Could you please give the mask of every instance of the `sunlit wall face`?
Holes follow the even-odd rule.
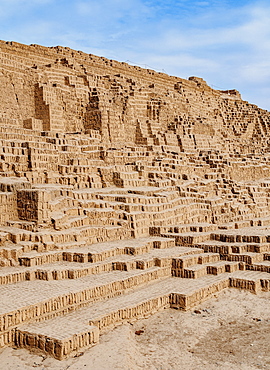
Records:
[[[8,41],[15,41],[27,44],[35,43],[47,46],[63,45],[79,50],[117,60],[154,69],[184,78],[195,75],[204,78],[212,87],[223,90],[235,88],[240,91],[244,99],[270,111],[269,97],[270,93],[270,46],[269,42],[270,26],[270,4],[265,0],[261,1],[245,0],[236,1],[228,0],[191,1],[187,0],[177,1],[131,0],[71,0],[67,2],[63,0],[0,0],[0,28],[1,38]]]

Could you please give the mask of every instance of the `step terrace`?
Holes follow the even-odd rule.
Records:
[[[100,332],[113,327],[128,320],[134,320],[156,312],[161,309],[169,307],[169,289],[167,285],[155,284],[143,289],[138,289],[134,292],[110,299],[80,310],[62,317],[24,326],[17,330],[15,343],[20,347],[25,347],[31,349],[38,349],[58,359],[62,359],[75,354],[83,350],[86,346],[89,347],[97,342]],[[94,329],[95,335],[91,334]],[[45,344],[49,342],[50,346]]]
[[[211,239],[213,240],[225,242],[232,242],[255,243],[266,243],[270,242],[270,229],[266,227],[262,227],[256,226],[258,227],[246,227],[238,229],[230,230],[224,230],[217,232],[217,231],[211,234]]]
[[[125,240],[121,240],[92,244],[88,246],[84,242],[70,243],[63,243],[57,246],[57,250],[41,252],[33,251],[24,253],[18,258],[20,266],[33,266],[51,263],[57,263],[62,261],[85,262],[98,262],[117,255],[126,254],[130,254],[130,255],[146,253],[152,248],[172,248],[175,244],[174,239],[163,238],[159,237],[151,237],[149,238],[142,238]],[[72,249],[62,249],[65,247],[69,247]],[[77,243],[79,247],[75,247]]]
[[[76,262],[78,260],[82,260],[81,255],[77,253],[78,258],[74,258],[75,262],[61,261],[57,263],[53,263],[45,264],[41,266],[37,265],[33,265],[32,267],[22,266],[1,268],[0,272],[0,285],[16,283],[21,281],[46,280],[77,279],[89,275],[94,275],[115,270],[122,270],[126,271],[134,269],[145,269],[156,266],[161,267],[170,267],[172,264],[172,258],[193,254],[204,251],[196,248],[182,247],[172,247],[174,248],[158,249],[152,249],[147,253],[139,255],[118,255],[111,257],[99,262]]]
[[[175,233],[173,232],[161,233],[162,238],[163,237],[167,237],[174,238],[175,240],[176,245],[178,245],[191,246],[196,244],[201,243],[209,239],[210,239],[211,234],[210,230],[209,232],[195,232]]]
[[[265,272],[249,271],[237,271],[230,275],[230,286],[233,287],[242,289],[246,289],[251,291],[254,293],[258,293],[260,290],[265,291],[269,291],[270,289],[270,278],[269,274]]]
[[[186,310],[195,306],[224,289],[230,287],[234,287],[256,291],[264,287],[260,280],[265,280],[265,274],[261,274],[257,277],[247,272],[239,272],[228,274],[224,273],[217,276],[208,275],[196,280],[190,280],[174,278],[168,278],[157,282],[146,287],[140,287],[125,294],[113,298],[108,301],[100,301],[89,306],[67,314],[63,317],[50,319],[40,322],[21,326],[16,330],[15,343],[18,347],[25,348],[32,350],[37,350],[43,353],[48,354],[60,360],[77,354],[86,348],[91,346],[97,343],[101,334],[114,327],[125,322],[134,321],[149,316],[162,309],[171,307]]]
[[[258,271],[270,273],[270,261],[268,260],[264,261],[258,263],[255,263],[251,265],[246,265],[246,270]]]
[[[138,286],[139,287],[159,279],[163,279],[171,276],[171,268],[165,268],[155,267],[147,270],[119,271],[88,276],[74,280],[32,281],[20,282],[11,286],[7,285],[0,286],[0,292],[1,296],[5,296],[5,300],[0,302],[0,330],[2,333],[0,336],[0,346],[11,340],[15,327],[25,322],[29,322],[62,315],[68,312],[100,300],[114,297]]]
[[[173,268],[179,268],[181,269],[189,267],[196,264],[203,264],[211,262],[215,262],[220,260],[220,255],[217,253],[197,253],[201,251],[202,250],[195,248],[194,249],[195,254],[185,255],[178,258],[174,258],[173,263]]]
[[[83,350],[86,346],[90,346],[94,344],[98,341],[98,335],[109,329],[128,321],[133,321],[150,315],[162,309],[170,307],[172,301],[174,301],[174,307],[185,309],[187,304],[183,302],[183,299],[176,303],[176,297],[181,296],[192,302],[195,296],[201,295],[201,301],[207,298],[212,292],[213,286],[221,286],[214,288],[214,293],[228,286],[228,277],[224,277],[217,283],[212,279],[207,279],[196,284],[189,283],[187,284],[180,279],[169,278],[146,287],[137,289],[124,295],[113,298],[109,301],[98,302],[89,307],[80,309],[80,310],[59,318],[55,318],[38,323],[31,324],[17,329],[15,341],[17,346],[32,349],[37,349],[59,359],[65,358],[75,354]]]
[[[262,262],[264,259],[264,255],[260,253],[257,253],[247,252],[245,253],[233,253],[226,255],[221,256],[222,261],[223,260],[230,261],[235,261],[244,262],[247,264],[253,264],[257,262]]]
[[[203,248],[205,252],[219,253],[222,254],[241,253],[248,252],[261,253],[270,252],[270,243],[255,243],[233,242],[227,242],[212,240],[207,240],[201,243],[197,243],[195,246],[199,248]]]

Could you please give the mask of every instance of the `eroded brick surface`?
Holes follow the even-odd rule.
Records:
[[[169,307],[187,310],[226,288],[233,287],[257,292],[270,290],[270,204],[269,127],[270,113],[244,101],[236,90],[218,91],[209,87],[203,79],[194,76],[187,80],[61,47],[48,48],[0,41],[0,333],[0,346],[14,345],[50,355],[60,360],[77,354],[98,343],[100,334],[122,323],[142,318]]]

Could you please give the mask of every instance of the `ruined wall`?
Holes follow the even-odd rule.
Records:
[[[30,119],[34,122],[34,128],[56,132],[80,132],[90,134],[93,130],[101,133],[103,145],[109,146],[126,145],[169,145],[177,147],[180,151],[219,145],[234,140],[234,145],[241,141],[241,147],[248,146],[251,139],[254,144],[262,144],[262,137],[268,136],[270,113],[260,109],[256,106],[241,100],[240,94],[234,90],[218,91],[211,89],[201,78],[193,77],[187,80],[136,67],[62,47],[48,48],[36,45],[29,46],[0,41],[0,97],[1,105],[0,119],[14,120],[14,124],[20,127],[31,128]],[[208,135],[207,145],[200,139]],[[263,145],[267,147],[268,143],[264,141]]]
[[[269,128],[270,113],[242,100],[236,90],[214,91],[201,78],[195,77],[186,80],[60,47],[48,48],[35,45],[28,46],[0,41],[0,289],[1,303],[0,326],[0,348],[7,345],[31,349],[58,359],[79,355],[88,347],[97,343],[99,335],[105,330],[169,307],[189,309],[228,287],[247,289],[255,293],[270,290],[270,173]]]

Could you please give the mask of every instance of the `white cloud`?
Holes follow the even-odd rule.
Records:
[[[270,5],[246,6],[242,8],[228,10],[227,18],[232,20],[221,23],[222,14],[217,14],[214,24],[209,21],[213,18],[213,14],[203,15],[208,21],[205,28],[201,28],[201,14],[194,16],[194,24],[200,25],[200,27],[189,27],[185,24],[174,22],[166,22],[159,28],[154,36],[140,39],[138,49],[146,50],[145,55],[142,51],[139,58],[143,63],[167,70],[171,73],[181,76],[197,75],[204,78],[209,82],[222,88],[236,88],[242,91],[248,91],[249,101],[255,101],[261,95],[261,91],[270,91],[266,87],[270,85]],[[268,108],[270,108],[270,99],[268,99]],[[267,99],[264,96],[264,106]]]

